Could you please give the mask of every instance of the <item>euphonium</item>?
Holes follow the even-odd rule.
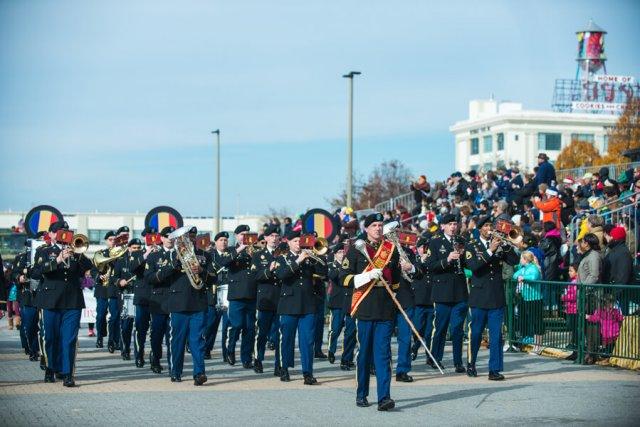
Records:
[[[128,248],[125,246],[117,246],[110,249],[108,256],[103,255],[101,251],[95,252],[93,259],[93,263],[97,269],[100,274],[108,277],[111,275],[112,267],[113,262],[118,258],[122,256],[127,253]],[[108,279],[102,282],[102,286],[108,286]]]
[[[204,286],[204,282],[201,279],[198,274],[192,271],[200,265],[195,253],[193,244],[188,234],[191,227],[184,226],[169,234],[168,238],[173,240],[178,258],[182,265],[191,285],[194,289],[199,290]]]

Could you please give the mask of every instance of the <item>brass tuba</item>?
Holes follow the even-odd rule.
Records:
[[[194,289],[199,290],[203,288],[204,284],[199,275],[193,272],[193,267],[199,266],[199,262],[195,254],[193,243],[190,239],[188,234],[191,227],[187,226],[184,226],[169,234],[168,238],[173,240],[178,258],[182,265],[191,285]]]
[[[127,253],[128,248],[125,246],[117,246],[110,249],[108,256],[103,255],[102,251],[95,252],[93,259],[93,263],[96,267],[100,275],[106,275],[108,278],[111,274],[113,262],[118,258],[122,256]],[[102,282],[102,286],[108,286],[108,279]]]

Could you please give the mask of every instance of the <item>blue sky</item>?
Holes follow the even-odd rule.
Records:
[[[35,204],[49,203],[64,211],[92,211],[145,212],[161,203],[171,205],[185,215],[211,215],[215,201],[215,165],[213,129],[222,129],[222,214],[265,213],[269,207],[286,209],[293,214],[314,207],[327,207],[326,200],[339,192],[345,183],[347,82],[340,76],[350,70],[363,71],[355,83],[354,170],[364,176],[383,160],[400,159],[416,174],[425,173],[435,179],[450,174],[454,166],[453,139],[447,127],[466,117],[468,100],[493,95],[498,99],[524,102],[526,108],[549,109],[554,79],[574,77],[576,46],[575,31],[591,18],[607,31],[608,72],[640,77],[640,1],[546,1],[524,2],[500,1],[405,2],[367,1],[302,2],[298,1],[133,1],[113,2],[0,0],[0,155],[2,159],[0,209],[27,210]]]

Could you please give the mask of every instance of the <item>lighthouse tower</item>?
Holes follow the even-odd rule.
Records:
[[[578,43],[578,48],[576,80],[589,80],[591,76],[601,71],[606,75],[606,65],[605,67],[606,57],[604,51],[604,37],[607,32],[590,20],[586,28],[576,32]]]

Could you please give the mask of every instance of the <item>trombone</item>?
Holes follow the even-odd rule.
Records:
[[[510,222],[506,220],[498,220],[495,225],[495,228],[491,235],[492,238],[496,237],[500,239],[502,243],[502,246],[511,246],[515,249],[519,249],[519,246],[523,239],[523,230],[519,227],[514,225]]]
[[[312,235],[305,235],[300,237],[300,245],[302,250],[311,258],[322,265],[326,265],[326,262],[320,257],[327,253],[329,246],[328,242],[325,238],[321,237],[316,237]]]

